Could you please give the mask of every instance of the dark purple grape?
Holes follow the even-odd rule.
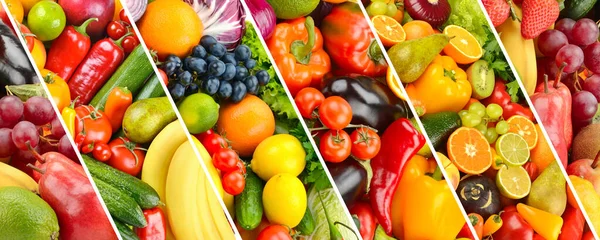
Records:
[[[566,73],[572,73],[579,69],[582,65],[584,60],[584,56],[583,52],[581,48],[577,46],[572,44],[568,44],[560,49],[556,55],[555,61],[556,65],[560,67],[563,63],[567,63],[563,71]]]
[[[22,121],[17,123],[13,129],[12,135],[12,139],[15,145],[18,149],[23,151],[28,150],[30,145],[33,148],[37,147],[39,142],[39,137],[38,132],[36,127],[33,123],[26,121]]]
[[[600,74],[600,42],[595,42],[588,46],[583,50],[584,54],[584,63],[587,68],[591,71],[596,74]]]
[[[234,51],[235,57],[236,60],[241,61],[245,61],[251,58],[252,53],[251,52],[250,48],[247,46],[242,44],[237,46]]]
[[[6,96],[0,99],[0,119],[4,122],[1,125],[8,127],[9,126],[13,126],[22,119],[24,109],[24,105],[22,101],[18,97],[14,96]]]
[[[270,78],[270,77],[267,71],[263,70],[257,71],[255,75],[258,80],[259,85],[263,86],[267,84],[269,82]]]
[[[220,82],[218,78],[214,77],[211,77],[203,81],[201,86],[205,93],[209,94],[210,95],[214,95],[219,90]]]
[[[64,155],[72,160],[77,160],[78,158],[67,136],[65,135],[59,140],[58,145],[58,152]]]
[[[175,63],[177,68],[181,67],[182,66],[182,62],[180,58],[177,56],[173,54],[171,54],[166,57],[165,62],[173,62]]]
[[[30,98],[25,102],[24,107],[24,119],[36,125],[43,125],[49,123],[56,115],[50,101],[47,99],[39,96],[35,96]]]
[[[17,148],[13,142],[12,137],[12,130],[7,128],[1,128],[0,131],[0,158],[4,158],[9,157],[14,154],[17,150]]]
[[[200,58],[193,58],[190,60],[189,67],[188,65],[189,70],[196,73],[197,74],[202,74],[206,73],[208,64],[207,64],[205,60]]]
[[[201,45],[196,45],[192,50],[192,56],[198,58],[205,58],[207,56],[207,52],[205,48]]]
[[[243,82],[239,81],[235,81],[233,82],[232,83],[233,91],[231,96],[231,100],[236,103],[241,101],[246,95],[247,94],[247,90],[246,86]]]
[[[177,81],[184,86],[187,86],[192,83],[193,79],[192,75],[189,71],[185,71],[177,77]]]
[[[226,54],[227,50],[223,44],[219,43],[216,43],[209,46],[208,51],[210,54],[218,58],[220,58]]]
[[[201,46],[202,46],[206,49],[207,49],[212,45],[218,43],[218,42],[214,37],[209,35],[206,35],[202,37],[200,41]]]
[[[222,79],[226,81],[229,81],[233,79],[236,75],[236,67],[234,64],[230,63],[225,63],[225,71],[221,76]]]
[[[596,74],[586,79],[582,86],[583,90],[589,91],[591,93],[595,96],[598,102],[600,102],[600,74]]]
[[[557,30],[552,29],[542,32],[538,38],[538,47],[540,51],[544,56],[554,58],[559,50],[564,46],[568,44],[568,40],[566,36],[562,32]]]
[[[580,121],[584,121],[589,120],[594,116],[597,111],[598,107],[598,102],[595,96],[591,93],[584,90],[582,90],[572,95],[572,118]]]
[[[259,87],[258,80],[256,77],[257,76],[249,76],[245,78],[244,82],[245,86],[246,84],[247,92],[251,94],[256,95],[258,92]]]
[[[556,22],[555,27],[555,29],[560,31],[564,33],[566,35],[569,40],[570,43],[571,39],[571,32],[576,22],[576,21],[573,20],[569,18],[563,18]]]
[[[593,43],[597,41],[599,33],[598,25],[592,20],[587,18],[582,18],[575,23],[571,31],[571,43],[581,46],[586,46]]]
[[[186,87],[185,94],[187,96],[198,92],[199,88],[197,84],[195,83],[191,83],[190,85]]]
[[[232,95],[233,91],[233,89],[231,83],[226,81],[222,81],[220,84],[220,86],[218,92],[218,96],[223,99],[227,99],[228,98]]]
[[[56,117],[51,121],[51,134],[58,138],[63,137],[61,136],[65,135],[65,130],[62,125],[60,121],[60,118]]]

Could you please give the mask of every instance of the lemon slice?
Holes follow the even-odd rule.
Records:
[[[499,137],[496,142],[495,148],[498,155],[503,161],[503,162],[509,166],[521,166],[526,163],[530,156],[530,151],[528,145],[526,141],[523,137],[518,134],[514,133],[508,133]]]
[[[525,197],[529,194],[531,187],[531,180],[527,172],[524,168],[520,166],[516,167],[504,166],[498,172],[496,176],[496,184],[501,194],[506,197],[512,199],[520,199]]]

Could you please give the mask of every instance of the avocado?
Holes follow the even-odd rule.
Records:
[[[459,114],[458,113],[447,111],[449,112],[443,112],[421,115],[420,119],[426,132],[436,151],[440,152],[445,151],[447,141],[451,134],[462,125]]]
[[[590,10],[592,10],[597,1],[598,0],[565,0],[564,4],[565,8],[561,11],[560,17],[563,18],[570,18],[576,21],[586,16]]]

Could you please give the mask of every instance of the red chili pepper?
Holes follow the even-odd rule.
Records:
[[[457,236],[457,238],[467,238],[473,240],[475,240],[475,238],[469,227],[469,223],[467,222],[465,222],[465,223],[461,229]]]
[[[86,144],[82,146],[81,151],[82,153],[87,154],[92,152],[94,148],[94,143],[88,143],[90,144]]]
[[[166,237],[166,226],[165,217],[163,211],[157,207],[155,208],[143,210],[144,216],[147,222],[147,226],[143,228],[136,228],[135,230],[138,237],[142,240],[164,240]]]
[[[91,44],[90,38],[86,31],[88,25],[93,21],[97,21],[97,18],[90,18],[83,23],[82,25],[77,27],[71,26],[66,27],[59,37],[53,41],[47,55],[47,60],[45,66],[46,69],[50,70],[68,82],[73,73],[77,67],[84,59],[90,48]]]
[[[373,209],[378,221],[388,235],[392,235],[391,212],[391,202],[399,181],[402,176],[403,169],[406,164],[418,151],[424,145],[425,141],[424,137],[414,128],[409,120],[405,118],[400,118],[392,123],[385,131],[381,138],[381,148],[379,152],[371,161],[371,165],[373,172],[373,176],[371,180],[369,193],[371,205]]]
[[[528,118],[529,120],[534,121],[534,117],[532,111],[528,108],[523,106],[518,103],[511,102],[511,96],[506,90],[505,82],[500,79],[496,79],[495,86],[491,96],[481,101],[484,105],[488,105],[492,103],[495,103],[503,107],[503,118],[508,119],[515,115],[520,115]]]
[[[567,204],[567,210],[563,213],[562,217],[564,221],[558,240],[578,240],[582,239],[584,229],[585,225],[585,219],[582,213],[582,211]]]
[[[113,133],[120,129],[122,124],[123,118],[126,110],[132,103],[133,99],[131,91],[128,90],[127,87],[117,87],[112,89],[108,97],[106,102],[104,111],[109,120],[111,124]]]
[[[71,92],[71,99],[74,100],[79,97],[75,105],[78,106],[88,104],[92,98],[109,78],[110,78],[124,58],[124,52],[120,44],[125,36],[116,41],[106,38],[96,42],[87,55],[73,74],[68,84]]]
[[[534,233],[533,229],[521,216],[516,210],[516,208],[514,205],[505,207],[503,212],[500,213],[500,218],[501,216],[503,222],[502,226],[498,231],[493,234],[493,240],[512,240],[516,239],[523,240],[532,240],[534,237]]]
[[[582,240],[596,240],[592,232],[591,231],[587,231],[587,233],[586,231],[582,238]]]
[[[356,215],[360,223],[360,227],[359,231],[363,239],[370,240],[374,238],[375,231],[377,224],[377,220],[374,215],[373,211],[369,203],[363,202],[358,202],[352,206],[349,210],[351,214]]]

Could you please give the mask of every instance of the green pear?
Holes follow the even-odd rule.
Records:
[[[561,216],[565,210],[567,203],[566,180],[557,162],[554,161],[540,174],[532,184],[530,192],[526,202],[527,205]]]
[[[151,98],[138,101],[128,107],[125,113],[122,126],[126,137],[132,141],[139,144],[147,143],[153,140],[160,131],[170,123],[177,119],[175,112],[167,97],[161,97],[157,98]]]
[[[400,79],[404,83],[410,83],[416,81],[421,76],[428,66],[450,41],[450,37],[444,34],[434,34],[423,38],[406,41],[396,44],[390,48],[387,52],[394,67]]]

